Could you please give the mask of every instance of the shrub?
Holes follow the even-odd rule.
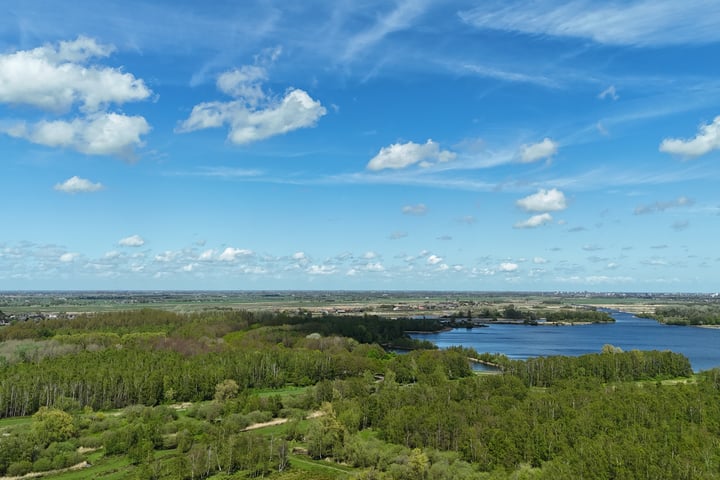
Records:
[[[271,412],[263,411],[254,411],[247,414],[247,419],[251,424],[268,422],[273,418]]]
[[[43,472],[48,471],[53,469],[52,461],[48,458],[43,457],[36,460],[33,464],[32,470],[36,472]]]
[[[8,476],[22,476],[26,474],[31,472],[33,468],[32,462],[25,460],[21,461],[15,462],[9,465],[7,472]]]
[[[88,448],[100,448],[102,445],[102,438],[97,435],[90,435],[86,436],[78,438],[78,444],[83,447]]]

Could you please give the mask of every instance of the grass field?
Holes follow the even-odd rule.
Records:
[[[292,311],[305,310],[317,313],[328,311],[360,312],[378,314],[393,314],[395,306],[420,307],[427,314],[440,313],[456,307],[467,308],[467,304],[502,305],[512,303],[518,306],[543,306],[548,307],[564,305],[624,306],[634,309],[644,305],[652,306],[690,300],[688,296],[655,295],[569,294],[529,292],[467,292],[379,291],[373,292],[351,291],[281,291],[277,292],[249,291],[219,292],[168,291],[162,292],[0,292],[0,310],[6,314],[31,313],[69,313],[101,312],[150,308],[181,312],[233,309],[241,309],[255,311]]]

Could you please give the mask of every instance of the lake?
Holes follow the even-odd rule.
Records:
[[[429,340],[441,348],[460,345],[474,349],[478,352],[501,353],[513,359],[523,359],[540,356],[562,355],[575,356],[590,353],[599,353],[604,344],[611,344],[624,350],[669,350],[687,355],[695,372],[720,367],[720,329],[663,325],[654,320],[640,318],[624,312],[609,311],[616,323],[567,326],[491,325],[487,328],[455,329],[438,333],[412,333],[413,338]]]

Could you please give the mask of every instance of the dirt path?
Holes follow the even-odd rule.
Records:
[[[267,422],[257,423],[250,425],[241,431],[246,431],[258,429],[267,427],[286,423],[289,420],[286,418],[278,418]]]
[[[247,427],[242,431],[247,431],[283,424],[288,422],[290,420],[287,418],[277,418],[266,422],[256,423]],[[310,419],[317,418],[324,415],[323,411],[318,410],[310,413],[306,418]]]
[[[291,457],[291,462],[296,462],[323,468],[329,469],[347,474],[351,472],[347,471],[329,464],[324,464],[324,463],[306,460],[299,458],[296,456]]]
[[[7,476],[3,477],[0,477],[0,480],[20,480],[29,479],[47,476],[85,468],[89,465],[86,461],[80,463],[67,468],[47,471],[41,472],[32,472],[27,474],[23,476],[17,476],[11,477]]]

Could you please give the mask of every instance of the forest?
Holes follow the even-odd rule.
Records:
[[[667,351],[623,351],[608,344],[597,353],[575,357],[542,357],[522,361],[457,347],[439,351],[427,342],[413,342],[404,331],[437,329],[437,323],[427,320],[394,320],[371,316],[344,317],[226,310],[182,314],[145,309],[13,323],[0,328],[0,476],[17,477],[32,472],[45,472],[47,478],[227,479],[268,477],[282,479],[505,479],[644,478],[695,479],[720,477],[720,368],[694,375],[685,356]],[[495,365],[497,370],[486,375],[472,371],[470,359]],[[408,353],[394,353],[387,348],[403,345]]]
[[[643,314],[645,317],[654,319],[662,323],[673,325],[692,325],[696,326],[707,325],[720,325],[720,306],[713,304],[691,304],[687,305],[677,304],[656,307],[654,313]]]

